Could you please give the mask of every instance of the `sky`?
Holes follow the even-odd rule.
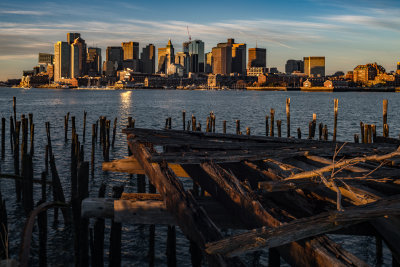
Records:
[[[246,43],[248,48],[257,46],[267,48],[267,67],[276,67],[282,72],[287,59],[301,59],[305,56],[326,56],[326,74],[332,74],[338,71],[348,72],[358,65],[373,62],[380,64],[388,71],[395,70],[397,62],[400,58],[400,0],[347,0],[290,0],[272,1],[268,0],[192,1],[161,1],[157,0],[143,1],[113,1],[97,0],[81,1],[73,0],[57,2],[22,0],[0,2],[0,80],[11,78],[20,78],[23,70],[32,69],[37,63],[39,52],[54,53],[54,42],[65,41],[67,32],[79,32],[88,45],[102,48],[104,61],[106,47],[118,45],[125,41],[139,41],[141,48],[151,42],[157,47],[164,47],[170,38],[176,51],[182,51],[182,42],[188,40],[187,25],[192,39],[204,40],[206,53],[219,42],[225,42],[227,38],[234,38],[236,43]]]

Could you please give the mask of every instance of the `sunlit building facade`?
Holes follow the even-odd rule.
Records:
[[[325,75],[325,57],[304,57],[304,73],[309,76],[318,77],[324,77]]]
[[[63,78],[69,78],[70,76],[70,45],[66,42],[58,41],[54,46],[54,81],[58,81],[62,79]]]

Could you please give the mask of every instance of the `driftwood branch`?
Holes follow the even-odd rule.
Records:
[[[277,247],[291,242],[337,230],[361,222],[388,215],[400,215],[400,196],[390,197],[391,198],[382,199],[372,203],[347,209],[346,211],[334,211],[321,214],[307,218],[297,220],[275,228],[268,228],[264,227],[218,241],[206,245],[206,253],[213,254],[217,253],[228,256],[235,256],[265,247],[270,248]]]

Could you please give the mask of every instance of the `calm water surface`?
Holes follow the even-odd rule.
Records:
[[[112,120],[118,117],[118,130],[115,147],[110,153],[110,159],[122,158],[127,155],[126,137],[120,131],[127,122],[127,117],[132,116],[136,121],[136,127],[144,127],[158,129],[164,127],[166,117],[172,117],[172,128],[182,129],[182,110],[186,110],[186,119],[194,114],[204,129],[207,115],[213,110],[215,114],[217,132],[222,132],[222,121],[227,120],[227,131],[233,134],[235,130],[235,120],[241,119],[242,132],[249,126],[253,135],[265,135],[265,118],[271,108],[275,108],[275,120],[282,119],[282,135],[286,136],[285,98],[291,98],[291,123],[292,135],[296,135],[296,129],[300,127],[304,136],[308,135],[308,123],[312,118],[313,113],[317,113],[317,123],[322,122],[327,125],[331,138],[333,126],[333,98],[339,98],[338,133],[338,141],[352,141],[354,133],[359,133],[359,122],[377,125],[378,134],[382,133],[382,99],[389,99],[388,121],[390,128],[390,136],[398,137],[400,130],[400,120],[398,108],[400,104],[400,94],[392,93],[364,93],[352,92],[346,93],[223,91],[128,90],[69,90],[0,88],[0,116],[7,118],[6,128],[6,158],[0,162],[1,173],[14,173],[9,143],[9,119],[12,114],[12,100],[14,95],[17,99],[17,115],[33,113],[35,126],[35,151],[34,160],[35,178],[39,178],[44,166],[45,122],[49,121],[51,125],[53,148],[56,159],[56,163],[67,199],[70,199],[69,144],[64,144],[64,117],[67,112],[76,117],[79,138],[82,138],[83,112],[88,111],[87,120],[85,153],[87,158],[90,154],[91,126],[102,114]],[[148,247],[148,226],[124,225],[122,237],[122,256],[123,266],[146,266]],[[73,266],[72,250],[73,248],[72,231],[61,222],[57,225],[52,225],[52,219],[49,219],[49,266]],[[24,222],[24,213],[21,205],[15,201],[14,181],[0,180],[0,189],[6,202],[9,217],[10,239],[10,253],[12,258],[17,258],[21,233]],[[96,171],[94,179],[90,179],[90,196],[95,197],[101,182],[107,183],[107,194],[111,197],[111,187],[115,185],[125,185],[125,192],[136,192],[136,181],[127,175],[115,173],[103,173],[100,168],[102,156],[98,145],[96,156]],[[375,243],[373,238],[366,237],[350,238],[339,236],[331,236],[339,243],[343,245],[362,259],[373,265],[375,260]],[[156,266],[165,265],[166,227],[156,226]],[[188,248],[188,242],[178,230],[177,235],[177,254],[178,266],[190,266],[190,256]],[[247,255],[246,260],[251,264],[263,266],[267,264],[267,253]],[[33,257],[32,265],[37,265],[38,242],[35,232],[33,240],[31,253]],[[390,266],[391,255],[385,247],[384,265]],[[108,225],[106,229],[106,251],[108,251]],[[35,195],[39,196],[40,188],[35,184]]]

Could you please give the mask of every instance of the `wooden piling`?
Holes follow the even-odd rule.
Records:
[[[173,267],[177,266],[176,255],[176,231],[175,226],[168,226],[167,239],[167,247],[166,251],[167,261],[167,266],[169,267]]]
[[[4,118],[2,118],[2,122],[1,135],[1,156],[4,160],[5,154],[5,129],[6,119]]]
[[[371,125],[372,135],[372,140],[375,144],[376,140],[376,135],[377,137],[376,132],[376,125],[374,124]]]
[[[39,236],[39,266],[42,267],[46,267],[47,265],[47,224],[48,226],[47,217],[47,212],[46,210],[39,213],[37,220],[38,220]],[[41,188],[42,188],[41,193],[41,198],[37,206],[41,204],[46,202],[46,172],[42,172],[41,177],[41,183],[42,181]]]
[[[224,120],[223,123],[223,133],[226,134],[226,129],[227,131],[226,126],[226,120]]]
[[[87,113],[88,112],[84,111],[83,126],[83,132],[82,136],[83,140],[83,143],[85,143],[86,127],[86,123]]]
[[[388,101],[389,100],[385,99],[383,101],[383,127],[386,123],[387,125],[387,117],[388,105]],[[383,136],[385,137],[389,137],[387,136],[386,136],[386,132],[384,127],[383,129]]]
[[[366,124],[364,126],[364,143],[366,143],[367,145],[368,141],[368,132],[369,134],[368,130],[368,126],[370,125]]]
[[[79,243],[79,266],[89,266],[89,219],[80,217],[81,211],[81,206],[82,200],[89,196],[89,192],[88,188],[89,184],[89,162],[81,162],[78,169],[78,199],[79,229],[78,237]]]
[[[121,265],[121,223],[117,223],[112,220],[111,227],[110,237],[109,260],[109,266],[118,267],[122,266]],[[113,198],[118,199],[121,197],[123,190],[123,186],[117,187],[119,186],[114,186],[113,189]]]
[[[92,178],[94,177],[94,173],[95,157],[95,143],[96,137],[95,139],[95,134],[96,128],[95,130],[96,125],[94,124],[92,124],[92,135],[91,152],[91,174]]]
[[[358,134],[354,134],[354,143],[359,143],[359,135]]]
[[[388,124],[384,124],[383,126],[384,132],[384,137],[389,137],[389,125]]]
[[[297,128],[297,133],[298,139],[301,139],[301,128]]]
[[[13,107],[14,121],[14,125],[16,125],[16,121],[17,123],[16,118],[16,97],[13,97]]]
[[[322,140],[323,127],[323,123],[319,123],[319,140]]]
[[[312,121],[310,121],[308,127],[308,139],[311,139],[309,140],[313,139],[312,134],[312,125],[313,125]]]
[[[268,114],[265,118],[265,133],[267,137],[269,134],[269,117]]]
[[[210,132],[210,117],[207,117],[206,120],[206,132]]]
[[[363,122],[360,122],[360,127],[361,139],[361,143],[364,143],[365,139],[364,134],[364,127],[365,127]]]
[[[15,130],[13,133],[13,137],[14,145],[13,143],[14,153],[14,174],[19,176],[20,172],[19,168],[19,138],[20,128],[21,122],[17,121],[19,122],[16,122]],[[17,202],[20,202],[21,200],[21,181],[17,181],[16,179],[15,184],[16,192],[16,196]]]
[[[115,140],[116,133],[117,123],[117,116],[114,120],[113,129],[112,144],[112,148],[114,148]]]
[[[68,129],[69,115],[69,111],[65,117],[64,115],[64,137],[66,143],[68,140]]]
[[[240,120],[236,120],[236,134],[239,135],[240,133]]]
[[[290,137],[290,98],[286,98],[286,108],[287,124],[287,137]]]
[[[22,189],[22,202],[25,212],[25,213],[28,217],[29,213],[33,210],[34,203],[33,205],[33,172],[32,157],[28,154],[24,154],[23,157],[21,164],[23,166],[21,174],[23,178]]]
[[[104,238],[105,220],[102,218],[97,218],[95,222],[94,221],[93,232],[94,232],[93,237],[94,245],[93,249],[94,253],[91,258],[92,264],[92,266],[96,266],[103,267],[104,265]],[[99,198],[103,198],[105,197],[106,185],[102,183],[99,190],[98,195]]]
[[[184,110],[182,110],[182,121],[183,131],[185,131],[186,127],[186,111]]]
[[[334,99],[334,125],[333,138],[333,142],[336,142],[337,128],[337,124],[338,108],[338,99]]]
[[[281,125],[282,121],[281,120],[277,120],[277,125],[278,137],[281,137]]]
[[[274,137],[274,119],[275,111],[276,110],[272,109],[270,111],[271,122],[270,127],[270,136],[273,137]]]
[[[5,202],[6,201],[2,199],[2,195],[0,190],[0,242],[0,261],[4,260],[9,258],[9,252],[8,254],[9,246],[8,229],[7,214]]]
[[[215,133],[216,129],[216,117],[214,113],[213,112],[211,119],[212,117],[212,132]]]
[[[10,117],[10,125],[9,129],[10,139],[10,148],[12,155],[14,152],[14,140],[13,138],[15,130],[13,117],[11,115]]]
[[[196,124],[197,126],[196,122],[196,118],[193,114],[192,116],[192,131],[196,131]]]
[[[328,141],[328,130],[327,125],[324,125],[323,132],[324,130],[324,140],[327,141]]]
[[[34,154],[34,128],[35,124],[31,124],[30,127],[30,155],[33,156]]]
[[[370,124],[369,123],[367,128],[368,134],[368,142],[369,144],[372,143],[372,128]]]
[[[250,129],[249,127],[246,127],[246,135],[250,135],[251,134]]]
[[[311,130],[312,138],[313,139],[315,138],[316,126],[316,122],[317,116],[314,112],[313,114],[313,117]]]

